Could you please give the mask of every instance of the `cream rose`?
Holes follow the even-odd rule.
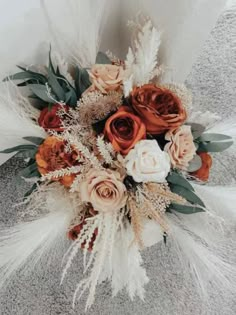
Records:
[[[122,181],[119,173],[114,171],[108,170],[101,170],[91,169],[88,173],[85,180],[80,183],[79,189],[81,196],[82,202],[89,202],[93,205],[94,210],[104,212],[115,211],[120,209],[125,206],[127,198],[126,188]]]
[[[196,148],[193,141],[193,135],[192,137],[191,127],[186,125],[184,125],[176,129],[168,131],[165,136],[165,139],[169,141],[165,146],[164,150],[168,153],[171,161],[171,163],[174,168],[178,168],[183,170],[187,170],[189,163],[193,158],[196,153]]]
[[[159,146],[156,140],[142,140],[136,144],[134,148],[128,154],[125,159],[127,174],[133,177],[136,182],[156,182],[160,183],[165,181],[165,179],[168,174],[170,170],[170,161],[169,157],[167,153],[162,151]]]
[[[93,66],[89,72],[90,78],[92,84],[85,93],[97,90],[103,93],[103,94],[107,94],[110,91],[120,91],[124,76],[124,71],[123,67],[115,65],[111,65],[97,64]]]

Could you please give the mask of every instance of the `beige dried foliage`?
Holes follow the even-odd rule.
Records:
[[[130,211],[131,223],[134,233],[135,238],[134,241],[138,244],[140,248],[143,248],[142,234],[143,228],[143,222],[146,218],[154,220],[159,224],[163,231],[163,233],[168,231],[168,225],[165,219],[165,213],[168,206],[173,202],[181,204],[185,204],[186,200],[180,196],[176,194],[171,192],[168,184],[150,183],[146,183],[138,187],[136,193],[131,193],[128,202],[128,206]]]
[[[167,206],[172,202],[174,202],[180,204],[186,204],[187,201],[181,196],[172,192],[171,191],[168,185],[168,184],[149,183],[145,183],[143,186],[143,192],[144,192],[146,196],[150,197],[152,200],[156,198],[157,199],[161,198],[165,200]]]
[[[138,246],[141,248],[145,247],[144,246],[142,238],[143,224],[143,216],[141,213],[140,209],[137,205],[137,202],[132,197],[128,199],[128,206],[130,210],[131,222],[131,224],[134,234],[135,237],[134,242],[137,242]]]
[[[117,92],[112,91],[105,95],[104,95],[99,92],[91,92],[87,94],[83,95],[82,99],[78,103],[78,109],[80,121],[81,125],[90,126],[95,123],[107,117],[111,113],[117,110],[122,103],[122,94]]]

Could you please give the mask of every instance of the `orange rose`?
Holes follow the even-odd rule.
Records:
[[[172,92],[166,88],[157,86],[153,84],[147,84],[140,87],[135,87],[131,93],[131,102],[134,109],[142,119],[146,126],[147,132],[151,134],[161,134],[171,129],[176,128],[183,124],[187,117],[186,111],[182,105],[180,99]]]
[[[44,142],[40,145],[38,151],[36,155],[36,164],[37,162],[39,172],[44,175],[50,172],[77,165],[79,164],[77,160],[78,153],[74,150],[69,153],[65,151],[65,146],[66,146],[65,142],[61,140],[54,136],[49,136],[51,137],[46,138]],[[59,180],[65,187],[70,187],[74,180],[76,174],[70,174],[54,180]]]
[[[194,172],[190,173],[193,176],[199,179],[199,180],[206,181],[208,180],[211,166],[212,166],[212,158],[208,153],[204,152],[199,152],[201,153],[197,153],[200,157],[202,161],[202,165],[201,168]]]
[[[126,155],[135,145],[139,141],[146,138],[146,128],[144,124],[139,117],[134,114],[128,107],[122,105],[119,110],[106,121],[104,132],[105,136],[112,144],[115,150],[120,153]]]

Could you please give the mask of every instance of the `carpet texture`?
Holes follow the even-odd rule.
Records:
[[[193,284],[190,279],[187,285],[183,283],[183,276],[177,260],[171,250],[171,244],[166,247],[161,243],[144,251],[142,255],[150,281],[146,287],[146,296],[145,303],[137,299],[131,302],[124,292],[111,299],[111,288],[109,283],[103,283],[97,290],[95,305],[85,314],[92,315],[140,315],[191,315],[231,315],[236,314],[236,306],[235,301],[229,299],[224,292],[213,292],[209,298],[209,305],[204,307],[206,311],[202,312],[200,306],[202,302],[197,295]],[[192,71],[188,78],[186,83],[193,91],[195,110],[210,110],[218,113],[224,118],[230,118],[232,111],[236,114],[236,10],[226,10],[220,17]],[[67,315],[84,314],[85,298],[77,303],[77,308],[73,310],[71,306],[72,302],[72,294],[78,279],[82,273],[82,254],[78,257],[70,271],[72,281],[65,281],[63,285],[59,285],[60,280],[61,262],[64,252],[58,252],[56,257],[51,257],[50,261],[44,261],[35,268],[34,273],[25,275],[19,271],[14,280],[0,297],[0,315]],[[17,186],[15,176],[22,166],[22,160],[13,158],[0,167],[0,189],[1,193],[0,206],[0,221],[7,224],[12,224],[20,219],[21,213],[16,211],[13,206],[24,194],[27,184]],[[211,179],[211,183],[235,183],[236,173],[235,161],[228,152],[221,154],[215,159]],[[164,275],[166,270],[170,270],[168,276]],[[66,246],[68,241],[62,240]]]

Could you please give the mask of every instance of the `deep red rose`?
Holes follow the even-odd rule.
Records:
[[[68,238],[71,240],[76,240],[81,232],[84,226],[87,222],[86,223],[86,219],[93,216],[97,214],[97,213],[94,209],[90,208],[88,213],[87,213],[83,219],[80,224],[76,225],[68,231]],[[89,239],[89,244],[88,251],[92,251],[94,243],[98,234],[98,228],[96,228],[90,240]],[[81,248],[84,249],[86,244],[86,241],[81,244]]]
[[[59,104],[55,104],[50,108],[44,108],[41,112],[39,117],[38,120],[39,125],[45,129],[46,130],[53,130],[59,132],[63,131],[62,122],[61,118],[58,116],[58,112],[62,107],[63,106]],[[69,110],[69,106],[68,105],[64,105],[63,108],[66,112]]]

